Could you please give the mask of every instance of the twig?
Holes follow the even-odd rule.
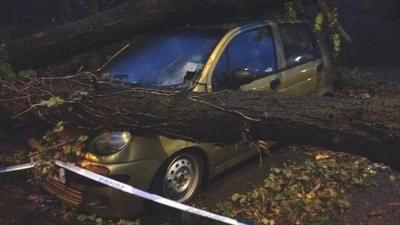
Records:
[[[221,107],[210,103],[205,101],[194,99],[196,98],[190,97],[188,97],[186,98],[192,101],[197,103],[204,104],[213,108],[219,110],[223,112],[225,112],[238,115],[247,120],[254,122],[261,122],[261,120],[256,118],[254,118],[247,116],[241,112],[236,110],[232,110]]]

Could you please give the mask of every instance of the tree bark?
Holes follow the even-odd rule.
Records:
[[[133,34],[138,34],[149,31],[166,29],[170,27],[194,23],[216,21],[223,19],[235,18],[241,16],[249,16],[254,17],[263,13],[270,3],[277,0],[208,0],[204,1],[198,0],[132,0],[108,10],[98,13],[90,17],[70,23],[45,31],[34,34],[30,36],[7,41],[2,45],[9,52],[10,58],[10,62],[16,69],[34,68],[73,54],[123,38]]]
[[[85,75],[66,78],[54,78],[32,79],[27,82],[1,82],[0,103],[2,116],[13,114],[22,119],[30,114],[54,123],[64,121],[65,125],[97,132],[120,130],[132,131],[136,135],[159,134],[173,138],[183,139],[189,141],[228,144],[243,142],[251,143],[260,140],[276,140],[281,142],[322,146],[362,155],[379,162],[384,162],[399,169],[400,151],[400,98],[374,98],[366,100],[324,98],[315,96],[289,96],[278,94],[268,94],[257,92],[236,92],[202,93],[159,91],[128,87],[112,82],[101,80],[94,81],[92,77]],[[43,104],[43,100],[59,96],[64,100],[56,107]]]
[[[196,23],[218,22],[224,20],[243,18],[256,18],[265,14],[266,10],[271,12],[273,8],[278,9],[285,1],[270,0],[137,0],[131,0],[109,10],[101,12],[87,18],[70,23],[25,37],[7,41],[1,45],[9,52],[11,65],[16,69],[36,68],[95,47],[145,32]],[[361,3],[330,1],[340,6],[339,17],[343,24],[335,20],[333,14],[326,3],[322,0],[317,2],[320,9],[326,14],[334,28],[347,40],[353,39],[353,42],[344,45],[339,63],[349,65],[394,64],[398,64],[400,60],[397,56],[399,29],[399,22],[388,19],[381,19],[385,17],[382,12],[376,14],[367,14],[363,12]],[[391,5],[396,1],[390,0]],[[350,7],[350,10],[344,10]]]

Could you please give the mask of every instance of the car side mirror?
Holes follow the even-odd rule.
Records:
[[[254,81],[254,78],[251,72],[247,69],[238,69],[240,70],[235,70],[232,75],[233,83],[237,86],[238,86],[250,83]]]

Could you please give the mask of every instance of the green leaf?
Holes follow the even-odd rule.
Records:
[[[244,195],[242,195],[239,200],[239,203],[243,204],[244,203],[247,201],[247,197]]]
[[[331,37],[334,51],[337,56],[340,53],[341,49],[341,38],[339,34],[337,33],[333,33]]]
[[[310,177],[306,175],[300,175],[302,176],[298,177],[298,181],[299,180],[309,181],[310,179]]]
[[[275,173],[279,173],[282,171],[278,168],[272,168],[271,171]]]
[[[238,201],[241,197],[242,196],[238,193],[234,193],[231,198],[232,201],[234,202]]]
[[[316,31],[321,32],[323,27],[324,20],[324,16],[323,13],[318,13],[315,19],[315,23],[314,26]]]
[[[86,135],[81,135],[78,139],[79,142],[86,142],[84,141],[88,140],[88,136]]]
[[[271,220],[267,218],[263,218],[261,221],[263,225],[275,225],[275,221],[271,219]]]
[[[61,121],[57,123],[53,129],[53,132],[58,133],[63,131],[64,129],[64,125],[63,127],[64,122],[62,121]]]
[[[103,222],[102,218],[98,218],[95,220],[96,224],[101,225],[99,224],[103,224]]]
[[[77,216],[77,219],[81,222],[85,221],[87,218],[87,216],[83,214],[81,214]]]
[[[48,100],[44,100],[39,103],[40,106],[45,106],[49,108],[52,107],[58,106],[63,104],[64,102],[64,100],[57,96],[53,97],[52,97]]]

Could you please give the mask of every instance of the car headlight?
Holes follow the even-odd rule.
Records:
[[[132,136],[130,132],[129,132],[123,131],[125,132],[110,132],[104,133],[97,137],[95,140],[94,146],[97,153],[104,155],[111,154],[119,151],[125,148],[129,143],[132,138]]]

